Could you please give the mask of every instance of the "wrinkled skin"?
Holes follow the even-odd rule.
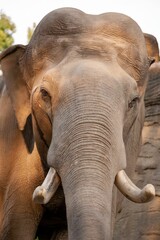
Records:
[[[5,136],[6,141],[2,154],[1,167],[7,162],[8,170],[1,168],[3,172],[0,181],[0,186],[3,190],[1,198],[1,212],[3,212],[1,228],[1,239],[10,239],[15,240],[25,239],[30,240],[34,238],[39,220],[42,213],[41,206],[31,201],[31,192],[40,184],[43,174],[42,168],[38,159],[35,147],[28,152],[26,146],[23,133],[27,125],[32,135],[32,127],[27,124],[31,113],[34,136],[43,166],[49,166],[54,168],[61,183],[50,203],[53,213],[52,218],[52,230],[54,234],[52,239],[74,239],[78,240],[93,239],[111,239],[117,204],[117,192],[114,182],[118,172],[125,168],[129,176],[133,173],[139,149],[141,134],[144,118],[144,95],[146,87],[148,71],[150,63],[147,53],[144,36],[138,25],[130,18],[121,14],[109,13],[96,16],[87,14],[75,9],[66,8],[50,12],[38,25],[30,42],[27,46],[17,45],[10,48],[1,54],[1,62],[5,80],[4,89],[1,95],[5,93],[8,103],[6,112],[1,113],[1,140]],[[33,218],[33,222],[26,223],[26,207]],[[40,239],[46,239],[45,233],[38,229]],[[21,206],[22,200],[23,210],[18,211],[17,206]],[[15,181],[19,181],[23,189],[19,188]],[[4,105],[5,98],[2,96],[1,104]],[[7,211],[11,212],[10,216],[6,217]],[[8,209],[2,207],[8,203]],[[9,224],[11,221],[17,229]],[[27,180],[23,183],[24,175]],[[65,214],[65,204],[66,208],[67,221]],[[35,212],[39,215],[36,219]],[[8,134],[12,135],[8,140]],[[7,231],[4,225],[7,225]]]
[[[159,46],[157,40],[153,35],[146,33],[144,33],[146,43],[147,47],[147,51],[149,56],[154,58],[157,63],[159,60]]]
[[[134,182],[140,187],[149,182],[155,185],[156,192],[156,196],[153,201],[145,204],[136,205],[129,201],[125,199],[122,205],[122,208],[118,215],[117,214],[116,227],[114,233],[114,240],[120,240],[118,239],[129,240],[127,239],[133,240],[137,239],[148,240],[160,240],[160,216],[159,212],[160,206],[160,192],[159,175],[160,171],[159,152],[160,140],[159,136],[160,130],[160,98],[159,94],[160,90],[160,61],[152,65],[150,69],[149,79],[146,91],[145,98],[145,106],[146,112],[145,117],[145,121],[142,133],[142,146],[136,165],[136,170],[134,174]]]

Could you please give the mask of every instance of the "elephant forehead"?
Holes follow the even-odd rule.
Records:
[[[77,9],[71,8],[61,8],[51,12],[44,17],[39,24],[35,31],[34,35],[35,39],[39,37],[39,35],[43,36],[50,35],[48,36],[66,35],[86,33],[94,33],[102,35],[117,35],[127,39],[134,42],[142,34],[140,29],[136,22],[132,19],[124,14],[118,13],[107,13],[96,15],[87,14]]]
[[[64,8],[55,10],[46,15],[41,21],[35,30],[32,38],[27,47],[25,58],[21,61],[27,69],[27,73],[33,71],[33,75],[36,75],[38,71],[40,72],[47,68],[48,69],[65,62],[65,61],[69,62],[77,58],[98,58],[104,62],[113,60],[118,62],[121,67],[132,77],[138,81],[145,78],[146,69],[148,69],[148,63],[145,42],[143,34],[140,28],[134,20],[124,14],[116,13],[106,13],[98,15],[93,15],[87,14],[79,10],[72,8]],[[27,60],[29,64],[25,64]]]
[[[83,99],[96,98],[96,95],[99,100],[105,96],[106,96],[105,102],[109,100],[112,95],[114,99],[123,98],[126,91],[130,93],[130,88],[133,88],[133,85],[137,83],[127,75],[121,68],[117,68],[111,64],[105,65],[103,61],[99,61],[87,59],[83,60],[79,60],[71,62],[62,67],[54,68],[56,69],[50,71],[50,75],[54,76],[54,81],[56,81],[59,89],[59,94],[63,97],[70,96],[77,99]],[[115,76],[112,72],[116,72]]]

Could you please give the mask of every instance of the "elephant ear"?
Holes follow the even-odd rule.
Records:
[[[30,101],[30,97],[28,88],[23,76],[21,66],[20,68],[20,63],[25,51],[26,46],[22,45],[15,45],[8,48],[8,49],[1,53],[0,57],[0,61],[4,78],[4,80],[6,84],[11,100],[18,124],[20,130],[24,130],[27,119],[31,113]]]
[[[145,41],[146,43],[147,53],[150,60],[150,64],[151,64],[156,61],[157,63],[159,60],[159,49],[158,42],[155,36],[152,35],[147,33],[144,33]]]

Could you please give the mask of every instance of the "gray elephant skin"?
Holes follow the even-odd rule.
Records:
[[[137,161],[136,166],[134,177],[134,182],[140,187],[144,185],[149,181],[155,186],[156,192],[156,196],[153,201],[143,204],[135,205],[125,199],[122,205],[121,210],[118,214],[116,220],[114,234],[114,240],[120,240],[118,239],[129,240],[127,239],[133,240],[137,239],[144,240],[160,240],[160,213],[159,215],[160,207],[160,189],[159,180],[160,164],[159,160],[160,152],[160,100],[160,62],[156,62],[151,66],[149,75],[149,79],[145,95],[145,110],[146,108],[145,121],[144,126],[142,132],[142,145],[140,153]]]
[[[52,11],[43,18],[37,27],[28,45],[16,45],[9,48],[1,54],[0,58],[4,78],[1,82],[0,142],[1,146],[0,163],[0,240],[33,240],[36,235],[37,227],[43,214],[51,207],[52,211],[52,239],[86,240],[93,239],[99,240],[112,238],[115,216],[121,201],[117,201],[117,187],[126,197],[135,202],[143,202],[150,201],[154,196],[154,189],[153,185],[147,185],[141,190],[134,185],[127,175],[131,176],[134,170],[141,140],[141,132],[144,120],[144,97],[148,76],[148,70],[152,60],[148,57],[144,35],[135,21],[126,15],[115,13],[106,13],[99,15],[90,15],[73,8],[63,8]],[[49,239],[48,232],[43,232],[39,229],[39,239]]]

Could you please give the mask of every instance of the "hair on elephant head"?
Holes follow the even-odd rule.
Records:
[[[74,8],[63,8],[52,11],[43,18],[35,30],[30,43],[26,46],[17,45],[9,49],[1,55],[1,62],[7,86],[13,105],[20,130],[23,130],[28,116],[32,113],[34,134],[41,159],[51,167],[43,184],[34,191],[34,199],[41,203],[46,203],[56,191],[59,185],[62,184],[65,198],[67,214],[68,234],[69,239],[109,239],[112,234],[113,214],[116,208],[116,190],[114,183],[126,197],[135,202],[145,202],[151,200],[154,196],[154,189],[153,185],[147,185],[142,191],[134,185],[124,171],[129,175],[133,173],[139,149],[144,116],[144,95],[146,87],[150,62],[147,53],[144,35],[135,21],[128,16],[118,13],[106,13],[99,15],[90,15]]]

